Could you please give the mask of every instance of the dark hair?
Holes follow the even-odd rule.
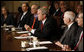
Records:
[[[25,3],[28,8],[29,6],[29,4],[27,3]]]
[[[41,7],[39,6],[36,8],[39,9]]]
[[[1,10],[3,7],[7,12],[8,14],[9,12],[9,11],[7,7],[6,6],[2,6]]]
[[[59,5],[59,3],[60,2],[56,1],[55,0],[54,5],[57,4]]]
[[[18,7],[18,12],[21,13],[23,12],[21,7]]]
[[[22,4],[26,4],[27,8],[28,6],[28,11],[31,12],[31,9],[28,3],[24,3]]]

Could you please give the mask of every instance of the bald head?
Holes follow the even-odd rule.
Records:
[[[31,6],[31,12],[32,14],[36,14],[39,7],[39,6],[35,4]]]

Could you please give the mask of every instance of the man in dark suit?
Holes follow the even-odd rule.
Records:
[[[37,29],[39,27],[39,23],[38,18],[37,11],[39,7],[39,6],[35,4],[31,6],[31,14],[32,12],[30,21],[29,26],[33,29]],[[27,29],[28,25],[24,24],[26,25],[24,26],[27,31]]]
[[[31,13],[29,9],[30,9],[28,4],[27,3],[23,3],[22,6],[22,10],[23,12],[20,16],[18,23],[17,22],[18,27],[22,27],[24,30],[24,25],[27,24],[31,23],[30,22],[30,17]]]
[[[63,19],[65,24],[68,26],[65,28],[65,31],[63,35],[60,40],[61,41],[57,41],[55,44],[63,48],[63,45],[66,45],[64,44],[69,45],[73,50],[74,45],[73,47],[74,40],[74,36],[75,37],[78,29],[78,25],[74,22],[75,17],[75,13],[71,11],[66,11],[64,14],[64,19]]]
[[[59,6],[59,2],[55,1],[57,2],[54,2],[55,12],[54,11],[53,16],[61,16],[61,12],[62,14],[60,7]]]
[[[76,39],[74,41],[76,42],[72,45],[76,45],[75,46],[73,50],[74,51],[83,51],[83,13],[79,13],[78,15],[77,22],[80,27],[79,28],[77,32],[77,34],[74,38]],[[64,51],[72,51],[71,47],[70,47],[67,45],[63,46],[65,47]]]
[[[32,33],[32,35],[37,37],[40,38],[53,41],[55,39],[53,38],[57,38],[55,36],[57,32],[56,28],[56,24],[57,23],[53,22],[52,17],[51,19],[46,17],[49,17],[47,16],[48,12],[48,9],[46,8],[41,8],[39,9],[38,10],[38,19],[40,22],[39,28],[35,29],[33,29],[29,27],[28,26],[28,30]],[[24,36],[29,36],[27,34],[25,35],[21,35]]]

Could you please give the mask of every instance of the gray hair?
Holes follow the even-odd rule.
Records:
[[[37,10],[41,10],[42,12],[42,14],[46,14],[47,16],[48,12],[48,9],[47,8],[43,8],[43,7]]]
[[[80,14],[80,18],[83,18],[83,12],[82,12],[77,15],[79,16]]]
[[[41,7],[37,4],[34,4],[31,6],[35,5],[37,10]]]
[[[64,13],[64,17],[68,18],[72,21],[74,21],[75,17],[75,13],[71,11],[67,11]]]

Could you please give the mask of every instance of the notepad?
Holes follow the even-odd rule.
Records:
[[[8,25],[5,27],[13,27],[13,25]]]
[[[48,49],[48,47],[42,46],[43,47],[39,47],[31,48],[26,48],[27,51],[35,50],[42,49]]]
[[[52,42],[50,41],[43,41],[39,42],[39,44],[52,44]],[[31,45],[34,43],[29,43]]]
[[[19,37],[15,37],[13,38],[20,39],[25,39],[29,38],[29,39],[35,36],[28,36],[24,37],[18,36]]]
[[[1,26],[1,28],[5,27],[9,27],[7,28],[12,27],[14,26],[12,25],[8,25],[6,26]]]
[[[50,41],[44,41],[40,42],[40,44],[52,44],[52,42]]]
[[[29,33],[29,31],[21,31],[19,32],[15,32],[18,33]]]
[[[27,39],[27,37],[22,37],[18,36],[20,37],[15,37],[13,38],[20,39]]]
[[[9,30],[9,28],[5,28],[4,30]]]

